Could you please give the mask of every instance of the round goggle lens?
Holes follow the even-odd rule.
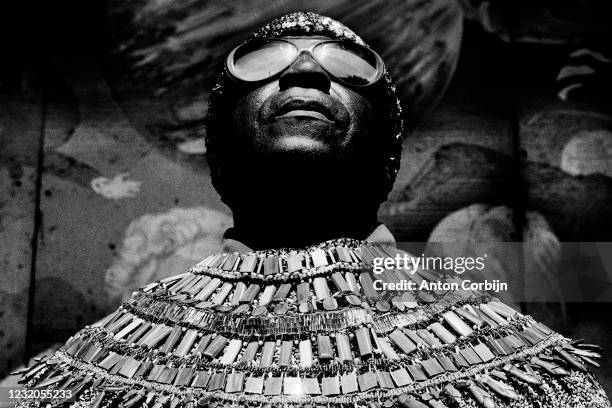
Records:
[[[297,50],[292,44],[281,41],[271,41],[271,42],[248,44],[237,49],[233,56],[233,65],[232,70],[234,75],[243,80],[248,81],[257,81],[265,79],[275,75],[290,65],[297,56]]]
[[[364,47],[355,46],[346,43],[332,42],[319,44],[314,50],[313,53],[315,57],[329,73],[347,83],[352,85],[361,86],[367,85],[372,83],[377,79],[379,72],[378,61],[376,57],[371,51]]]

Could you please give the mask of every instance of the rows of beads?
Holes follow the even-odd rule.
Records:
[[[247,386],[249,379],[256,378],[240,376],[239,390],[227,392],[226,388],[236,386],[234,381],[235,377],[228,378],[237,371],[229,372],[225,371],[221,372],[200,371],[193,376],[188,392],[183,387],[156,381],[133,378],[129,378],[117,373],[112,373],[95,365],[85,362],[61,352],[56,353],[54,357],[60,364],[66,363],[85,375],[93,375],[119,387],[123,384],[143,387],[144,390],[153,390],[181,396],[191,395],[200,398],[210,396],[228,401],[237,400],[245,400],[260,401],[257,397],[264,397],[271,403],[296,402],[305,403],[309,402],[338,404],[344,402],[359,402],[378,397],[388,398],[408,393],[416,393],[429,387],[452,383],[465,378],[474,378],[480,373],[497,369],[513,362],[519,361],[525,358],[538,355],[547,348],[555,344],[563,344],[563,338],[555,334],[537,345],[517,352],[507,356],[498,358],[457,372],[446,373],[419,381],[414,379],[410,376],[404,378],[405,385],[402,381],[402,377],[390,377],[392,388],[385,388],[386,379],[382,379],[373,372],[374,377],[369,376],[369,380],[377,382],[373,387],[368,380],[360,380],[356,373],[354,380],[351,374],[349,378],[340,376],[341,384],[340,396],[322,396],[323,384],[317,380],[317,388],[315,392],[301,395],[291,395],[292,390],[288,389],[289,394],[283,394],[280,387],[277,395],[275,390],[267,390],[263,383],[267,379],[281,377],[265,376],[261,377],[262,381],[262,387],[255,390],[254,395],[246,395],[242,392]],[[194,385],[200,373],[205,373],[207,379],[205,386]],[[64,375],[67,371],[65,367],[60,370]],[[306,381],[306,377],[297,377],[302,381]],[[353,382],[357,389],[353,390]],[[210,388],[211,380],[214,387]],[[75,372],[73,377],[79,377]],[[50,377],[55,378],[52,373]]]
[[[399,334],[381,337],[362,327],[329,335],[329,349],[323,352],[319,349],[323,344],[317,336],[303,337],[293,340],[289,338],[264,341],[260,338],[240,339],[209,333],[202,333],[201,338],[186,331],[181,332],[182,339],[193,339],[192,345],[186,348],[180,345],[185,343],[177,339],[175,347],[171,349],[163,347],[152,349],[147,346],[117,338],[113,334],[98,327],[89,327],[70,340],[65,347],[66,353],[80,358],[87,362],[107,358],[110,354],[131,357],[137,360],[153,360],[158,364],[174,366],[194,366],[221,369],[248,369],[252,372],[291,372],[298,371],[303,373],[320,372],[340,372],[362,367],[397,367],[400,362],[417,364],[425,360],[438,359],[455,371],[452,359],[458,360],[463,364],[468,363],[478,355],[480,360],[485,361],[492,355],[506,355],[522,347],[542,341],[542,332],[530,317],[522,316],[506,326],[480,328],[474,336],[462,337],[453,342],[430,346],[422,340],[406,354],[406,344],[397,343]],[[409,339],[418,339],[419,335],[416,328],[397,331],[407,335]],[[302,361],[300,351],[309,353],[307,362]],[[530,326],[536,329],[536,337],[531,333],[524,335]],[[216,350],[211,346],[216,340],[220,346]],[[429,333],[423,339],[435,338]],[[219,344],[217,336],[224,340]],[[462,352],[466,355],[453,355]],[[423,372],[432,372],[431,368]]]

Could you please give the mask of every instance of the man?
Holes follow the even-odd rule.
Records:
[[[363,239],[377,226],[376,215],[380,203],[386,199],[399,166],[402,125],[398,100],[380,57],[365,47],[355,34],[336,24],[322,25],[316,35],[305,36],[300,21],[305,21],[312,15],[304,13],[293,22],[273,28],[276,32],[260,31],[229,56],[227,67],[210,98],[209,124],[207,130],[207,148],[213,183],[233,212],[235,228],[228,234],[255,249],[274,247],[297,247],[340,236]],[[264,51],[249,53],[248,44],[258,44],[273,37],[283,40],[268,44]],[[251,74],[266,57],[278,61],[270,67],[264,66],[261,72]],[[333,38],[348,41],[344,44],[329,42]],[[361,55],[354,54],[347,44],[352,44]]]
[[[227,406],[406,407],[580,406],[601,407],[610,406],[602,388],[586,370],[585,364],[597,365],[598,347],[567,339],[483,293],[460,290],[407,289],[393,294],[392,301],[374,288],[373,259],[405,254],[391,245],[394,239],[385,227],[376,223],[376,209],[391,187],[398,166],[402,125],[397,99],[381,58],[347,28],[328,18],[309,13],[295,13],[270,22],[229,54],[224,71],[211,97],[207,143],[214,185],[234,212],[235,228],[227,233],[224,253],[211,255],[187,273],[147,285],[112,314],[74,335],[55,355],[22,372],[26,387],[60,388],[60,402],[78,401],[80,406],[163,407]],[[458,279],[420,270],[413,274],[392,267],[381,274],[388,282],[430,282],[456,283]]]

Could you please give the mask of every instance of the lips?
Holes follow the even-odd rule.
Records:
[[[311,100],[291,99],[281,104],[274,116],[277,117],[309,117],[327,121],[334,122],[334,117],[330,109],[320,102]]]

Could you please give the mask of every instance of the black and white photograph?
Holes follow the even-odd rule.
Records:
[[[193,408],[203,407],[304,408],[598,408],[611,407],[612,369],[612,3],[604,0],[93,0],[5,3],[0,13],[0,407]]]

